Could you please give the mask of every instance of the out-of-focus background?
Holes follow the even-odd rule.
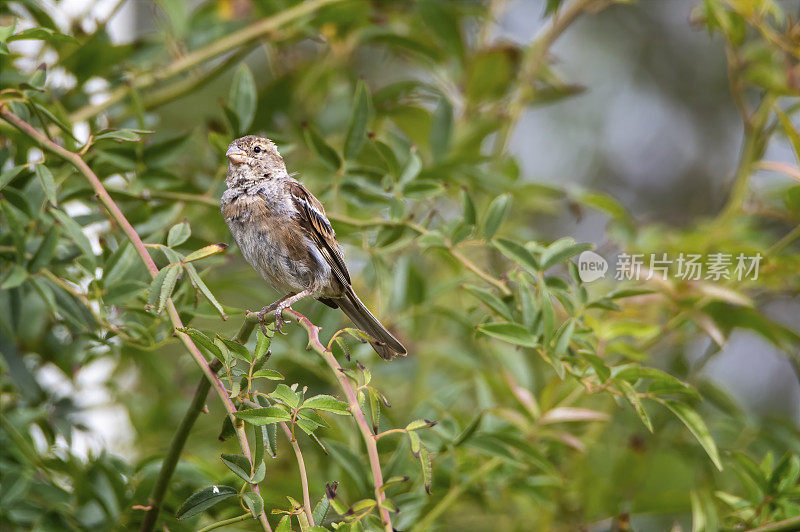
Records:
[[[702,530],[751,526],[793,517],[799,511],[800,315],[798,243],[800,0],[716,0],[416,2],[332,2],[174,73],[170,68],[264,20],[298,6],[292,1],[10,1],[0,13],[11,34],[52,24],[49,35],[7,42],[0,89],[18,89],[45,64],[47,81],[30,98],[55,115],[27,117],[77,150],[106,127],[144,130],[142,144],[99,144],[89,152],[91,164],[148,242],[162,242],[169,227],[184,220],[192,227],[188,248],[231,239],[215,205],[223,189],[224,146],[240,133],[262,133],[276,140],[290,168],[325,204],[346,252],[357,290],[411,348],[409,358],[380,364],[365,346],[352,346],[392,405],[380,422],[384,430],[421,416],[441,422],[422,438],[433,451],[433,490],[427,495],[407,449],[381,447],[386,469],[411,476],[409,489],[398,495],[397,529],[569,529]],[[200,373],[150,315],[135,318],[134,333],[118,334],[144,306],[145,274],[128,271],[139,283],[110,294],[103,275],[83,266],[83,274],[69,271],[74,296],[108,321],[96,338],[63,325],[62,309],[43,321],[44,306],[27,301],[42,288],[6,282],[4,327],[3,438],[29,439],[32,450],[61,464],[22,467],[15,452],[7,451],[2,489],[16,488],[12,502],[0,503],[0,517],[9,527],[58,526],[67,507],[78,512],[68,526],[135,527],[162,456]],[[632,382],[651,414],[638,415],[627,389],[608,394],[577,369],[560,372],[530,349],[488,342],[475,328],[500,319],[540,327],[505,313],[524,312],[525,298],[493,235],[470,229],[462,195],[469,194],[484,224],[502,193],[511,200],[498,236],[523,241],[535,254],[564,236],[588,244],[611,265],[611,275],[585,287],[601,304],[576,310],[560,302],[555,325],[574,319],[591,340],[567,348],[574,357],[588,350],[613,369],[630,362],[660,369],[696,387],[704,399],[691,401],[717,442],[725,468],[719,473],[683,423],[650,399],[646,377]],[[759,281],[617,283],[612,273],[621,253],[763,253]],[[217,458],[223,411],[213,397],[191,436],[163,512],[175,530],[187,524],[171,516],[193,490],[231,475]],[[338,418],[330,432],[332,455],[322,454],[311,439],[302,440],[315,499],[327,481],[340,480],[348,504],[368,495],[354,436]],[[232,247],[199,270],[225,309],[258,309],[277,298]],[[66,167],[55,171],[61,209],[80,222],[98,258],[122,243]],[[270,364],[292,382],[333,393],[298,330],[273,342]],[[184,282],[175,297],[191,327],[234,335],[241,320],[234,310],[226,323]],[[262,487],[267,509],[285,507],[284,494],[299,498],[295,467],[285,442]],[[352,158],[344,142],[358,104],[358,85],[369,93],[369,137]],[[2,172],[43,157],[36,145],[14,145],[5,126]],[[37,481],[66,492],[41,520],[33,511],[48,504],[21,497]],[[310,301],[297,306],[329,335],[345,322]],[[357,223],[383,217],[420,224],[446,238],[446,246],[408,228]],[[39,185],[32,168],[10,179],[10,201]],[[4,213],[3,260],[13,274],[13,214]],[[623,299],[607,296],[620,287],[654,291]],[[238,101],[252,74],[253,109]],[[574,417],[543,422],[559,407]],[[474,264],[499,282],[474,276]],[[569,281],[568,265],[550,273]],[[214,521],[231,516],[219,505]],[[59,121],[75,136],[64,138]]]

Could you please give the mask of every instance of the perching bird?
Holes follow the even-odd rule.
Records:
[[[233,141],[225,154],[229,160],[226,182],[228,188],[222,196],[221,207],[222,213],[244,257],[257,272],[278,291],[288,295],[261,310],[260,316],[275,311],[276,326],[280,328],[282,311],[303,298],[312,297],[333,308],[340,308],[355,324],[372,338],[371,344],[380,357],[387,360],[408,353],[404,347],[370,312],[355,294],[341,248],[321,203],[301,184],[287,173],[285,164],[274,143],[268,139],[250,135]]]

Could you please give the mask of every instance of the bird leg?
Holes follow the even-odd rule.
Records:
[[[281,333],[281,329],[283,321],[282,312],[296,302],[310,295],[312,292],[311,287],[295,294],[290,294],[267,306],[261,309],[258,314],[259,321],[263,322],[264,317],[270,312],[274,311],[275,317],[275,328],[276,332]],[[262,332],[265,332],[262,323]]]

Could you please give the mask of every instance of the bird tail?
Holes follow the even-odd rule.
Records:
[[[398,355],[404,356],[408,353],[405,348],[371,313],[359,299],[353,290],[349,288],[345,296],[333,300],[351,320],[358,327],[374,339],[370,343],[376,352],[382,359],[389,360]]]

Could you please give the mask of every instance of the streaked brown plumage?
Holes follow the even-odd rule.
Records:
[[[229,160],[226,182],[229,187],[222,196],[221,207],[222,213],[243,255],[259,274],[277,290],[288,294],[261,312],[276,312],[276,324],[280,325],[282,311],[305,297],[313,297],[333,308],[341,308],[354,324],[372,337],[371,344],[380,357],[388,360],[398,355],[406,355],[406,349],[366,308],[353,291],[344,256],[322,205],[304,186],[290,176],[276,147],[269,139],[247,136],[232,142],[226,154]]]

